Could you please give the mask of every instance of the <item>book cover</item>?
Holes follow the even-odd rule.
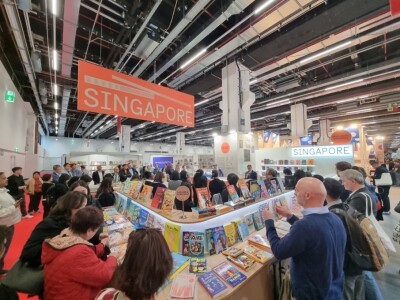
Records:
[[[167,189],[166,191],[165,189],[164,195],[162,207],[163,212],[171,212],[173,208],[174,204],[175,195],[175,191]]]
[[[270,245],[266,238],[264,238],[260,235],[254,235],[250,237],[249,236],[248,242],[253,245],[261,249],[265,250],[270,249]]]
[[[271,181],[269,180],[265,180],[265,185],[269,195],[271,196],[275,194],[276,194],[276,188],[273,186]],[[275,185],[276,187],[276,184]]]
[[[311,158],[309,160],[308,158],[306,162],[308,162],[305,164],[310,165],[314,165],[315,164],[315,160]]]
[[[222,252],[224,255],[229,256],[236,257],[242,254],[243,252],[244,251],[240,248],[236,247],[231,247]]]
[[[301,163],[301,165],[307,165],[307,160],[302,160]]]
[[[264,203],[259,206],[258,209],[259,214],[263,223],[265,222],[264,218],[263,217],[263,212],[265,209],[270,210],[270,202],[266,202],[268,203]]]
[[[231,223],[224,225],[224,230],[227,237],[228,247],[230,247],[239,242],[239,238],[238,238],[235,226],[235,224]]]
[[[116,209],[116,212],[120,204],[122,198],[117,192],[116,194],[116,200],[114,204],[114,208]]]
[[[166,188],[162,187],[158,187],[156,190],[156,192],[152,200],[151,205],[154,208],[160,209],[162,208],[163,198]]]
[[[207,272],[207,259],[204,257],[191,257],[190,260],[189,272],[192,273],[203,273]]]
[[[260,249],[252,245],[250,245],[244,248],[244,254],[248,256],[256,261],[260,263],[264,263],[269,259],[273,257],[273,253],[272,255],[271,253]]]
[[[253,217],[251,212],[250,214],[246,214],[244,217],[244,221],[247,226],[248,230],[248,233],[251,234],[254,232],[255,232],[255,227]]]
[[[208,207],[211,207],[212,205],[210,198],[209,192],[207,187],[203,187],[205,188],[195,188],[198,200],[198,206],[200,209],[204,209]]]
[[[249,233],[248,228],[246,224],[243,220],[239,220],[241,221],[237,223],[237,225],[238,231],[241,237],[241,240],[244,241],[249,235]]]
[[[189,267],[189,258],[176,253],[172,252],[173,263],[173,267],[169,276],[169,279],[173,279],[176,275],[183,271],[188,265]]]
[[[132,199],[137,199],[143,186],[143,182],[141,181],[136,180],[131,182],[137,182],[136,186],[132,193]]]
[[[227,259],[234,265],[245,271],[246,271],[255,265],[256,261],[251,258],[245,255],[240,255],[236,257],[234,257],[228,256]]]
[[[141,208],[139,206],[132,202],[130,206],[129,205],[128,213],[127,217],[129,221],[130,221],[135,225],[134,221],[135,222],[138,219],[140,211]]]
[[[263,180],[259,180],[258,183],[260,187],[260,194],[261,198],[265,198],[269,197],[268,191],[265,185],[265,182]]]
[[[129,210],[132,204],[133,206],[134,204],[130,198],[129,199],[128,197],[127,202],[125,209],[123,213],[124,217],[127,217],[125,218],[129,219]]]
[[[126,243],[115,245],[115,246],[110,248],[110,254],[116,257],[119,262],[125,255],[127,248],[128,244],[125,242]]]
[[[127,206],[128,201],[127,200],[129,199],[124,197],[120,199],[122,200],[120,201],[118,209],[117,209],[120,214],[123,214]]]
[[[149,185],[144,185],[143,188],[138,197],[138,199],[137,201],[145,202],[149,202],[151,200],[153,187]]]
[[[207,228],[205,232],[206,238],[207,252],[208,250],[209,255],[213,255],[216,254],[214,241],[212,236],[213,228],[209,228],[208,230]]]
[[[227,188],[229,194],[229,198],[233,203],[237,203],[239,201],[239,197],[234,186],[232,185],[228,185]]]
[[[138,227],[135,228],[143,228],[147,226],[147,221],[149,214],[149,212],[148,211],[144,209],[140,209],[139,216],[139,222]]]
[[[180,232],[181,226],[168,222],[165,223],[164,237],[167,242],[168,245],[171,252],[178,253],[179,251],[180,236]]]
[[[149,213],[147,219],[146,227],[147,226],[149,228],[154,228],[155,218],[155,216],[153,214]]]
[[[196,275],[192,274],[183,274],[181,273],[174,277],[171,287],[170,292],[170,296],[171,298],[182,299],[194,299],[195,287],[197,280]]]
[[[189,256],[189,242],[190,232],[188,231],[184,231],[182,234],[182,255],[187,256]]]
[[[133,230],[132,226],[130,225],[128,226],[124,225],[119,228],[114,230],[110,230],[108,233],[109,237],[109,247],[112,248],[119,245],[123,244],[127,242],[130,234]]]
[[[131,196],[133,195],[137,185],[139,181],[137,180],[133,180],[135,181],[126,181],[123,183],[129,182],[130,184],[128,195],[129,197],[133,197]]]
[[[235,220],[234,220],[230,223],[234,224],[237,236],[239,242],[242,241],[243,241],[239,231],[238,224],[242,222],[242,220],[241,219],[237,219]]]
[[[258,181],[251,181],[250,184],[250,192],[252,197],[256,199],[259,199],[261,196],[261,189],[257,182]]]
[[[244,199],[252,198],[251,197],[250,190],[248,188],[245,180],[240,180],[239,183],[239,188],[240,188]]]
[[[282,192],[286,191],[285,190],[285,188],[283,180],[281,177],[277,177],[276,179],[278,183],[279,188],[281,191]]]
[[[220,295],[226,291],[227,287],[215,273],[211,272],[206,272],[208,273],[203,274],[198,277],[199,282],[206,290],[211,297],[214,298]]]
[[[282,197],[278,198],[280,199],[275,200],[275,212],[276,210],[276,205],[282,206],[283,207],[287,209],[288,209],[288,205],[285,197],[284,196]],[[279,219],[283,218],[282,214],[281,216],[277,211],[276,213]]]
[[[275,179],[271,179],[270,182],[272,186],[276,193],[280,193],[281,191],[279,188]]]
[[[284,160],[284,163],[282,164],[287,165],[289,164],[289,160]]]
[[[204,256],[205,252],[205,237],[203,232],[190,232],[189,239],[189,256],[192,257],[200,257]]]
[[[259,211],[256,211],[252,213],[252,217],[254,222],[255,228],[258,231],[264,228],[265,226],[264,222],[263,221]]]
[[[215,272],[218,276],[224,280],[233,287],[237,286],[239,284],[248,278],[242,273],[237,270],[237,269],[227,262],[224,262],[219,265],[213,268],[213,272]]]
[[[225,229],[221,226],[217,227],[216,226],[213,230],[212,235],[214,242],[216,254],[218,254],[224,251],[227,247],[227,239],[224,230]]]
[[[131,185],[131,182],[127,181],[126,180],[123,184],[123,193],[125,194],[129,194]]]

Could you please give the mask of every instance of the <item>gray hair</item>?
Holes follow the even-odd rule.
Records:
[[[53,170],[55,170],[60,167],[62,166],[57,164],[55,165],[53,165]]]
[[[354,179],[357,183],[362,184],[364,184],[364,178],[362,174],[358,171],[351,169],[347,169],[349,170],[342,171],[340,174],[341,177],[345,177],[348,180],[352,180]]]

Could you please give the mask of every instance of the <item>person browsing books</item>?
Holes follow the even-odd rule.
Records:
[[[326,190],[322,182],[312,177],[299,179],[295,189],[295,195],[299,204],[305,208],[302,212],[305,217],[301,220],[286,208],[278,206],[276,208],[277,213],[285,217],[292,226],[288,234],[281,239],[278,235],[274,223],[274,214],[266,208],[263,212],[267,236],[274,256],[279,260],[291,258],[290,269],[292,293],[297,300],[308,299],[330,299],[334,300],[342,298],[343,292],[344,277],[343,268],[346,243],[346,234],[345,229],[339,217],[329,212],[328,207],[322,207],[326,196]]]
[[[218,170],[214,170],[216,169],[212,170],[212,179],[209,184],[209,188],[211,196],[211,198],[216,194],[222,194],[223,190],[226,189],[226,185],[225,182],[219,179],[219,174]]]
[[[152,196],[153,198],[155,194],[158,187],[166,188],[166,187],[163,183],[163,178],[164,180],[165,176],[163,172],[159,172],[154,176],[154,180],[152,184],[153,188],[152,192]]]
[[[101,207],[105,207],[114,205],[116,200],[114,192],[112,185],[112,179],[107,177],[105,178],[104,178],[99,187],[96,193],[96,197],[101,206]]]
[[[247,165],[247,169],[249,170],[245,173],[245,179],[248,179],[257,180],[258,178],[257,172],[256,172],[252,169],[252,165],[248,164],[250,165]]]
[[[243,197],[241,189],[237,186],[238,180],[239,182],[239,177],[235,174],[234,173],[230,173],[227,177],[228,184],[234,186],[235,190],[239,197]],[[228,189],[224,189],[222,193],[221,192],[221,196],[223,203],[230,201],[229,193]]]
[[[200,188],[207,187],[208,180],[207,179],[204,175],[204,171],[202,169],[198,169],[195,173],[194,177],[193,178],[193,186],[196,190],[196,188]],[[197,207],[198,207],[198,199],[197,194],[198,193],[194,192],[194,206]]]
[[[101,291],[97,296],[95,300],[107,300],[112,299],[119,300],[148,299],[153,300],[156,293],[164,283],[173,268],[173,261],[172,256],[164,237],[160,231],[156,229],[144,228],[132,232],[129,237],[127,249],[123,263],[117,267],[109,285],[111,287]],[[148,252],[151,248],[151,253]]]

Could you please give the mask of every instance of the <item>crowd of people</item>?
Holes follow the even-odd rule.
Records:
[[[143,167],[139,171],[129,163],[116,167],[112,173],[105,173],[101,166],[90,176],[75,165],[66,163],[63,168],[59,165],[54,166],[52,174],[45,174],[41,177],[39,172],[34,172],[31,178],[25,182],[20,167],[12,168],[12,175],[7,178],[4,172],[0,172],[0,239],[0,275],[6,275],[8,271],[4,269],[4,259],[10,246],[14,232],[14,225],[24,218],[31,218],[38,213],[41,199],[44,212],[42,221],[35,227],[23,248],[19,260],[29,268],[44,268],[44,288],[42,296],[46,299],[151,299],[164,282],[172,268],[172,258],[162,234],[154,229],[137,230],[130,235],[125,259],[121,264],[108,248],[108,235],[103,233],[102,226],[104,220],[101,208],[115,204],[113,183],[129,180],[142,180],[153,187],[153,197],[158,187],[167,187],[175,191],[179,186],[188,186],[192,196],[185,202],[175,201],[176,208],[188,211],[199,203],[194,189],[208,187],[212,198],[218,195],[224,203],[229,197],[225,182],[219,178],[224,172],[215,164],[210,182],[202,169],[197,170],[192,178],[186,170],[180,166],[166,165],[162,170],[157,163],[154,167]],[[267,236],[273,253],[277,259],[291,258],[290,269],[292,293],[296,299],[383,299],[371,272],[361,269],[352,263],[346,251],[349,246],[349,232],[346,222],[336,213],[337,209],[346,210],[348,206],[365,215],[372,214],[379,219],[379,212],[390,212],[388,205],[388,186],[376,193],[373,185],[368,182],[366,170],[346,162],[340,162],[335,165],[339,180],[310,174],[298,169],[293,175],[285,170],[285,175],[295,177],[295,194],[298,202],[304,209],[302,213],[304,218],[300,219],[286,208],[276,206],[278,214],[284,216],[292,226],[290,231],[283,239],[278,236],[274,223],[274,216],[268,209],[263,212]],[[227,177],[228,183],[236,188],[237,193],[241,196],[241,190],[238,186],[239,176],[231,172]],[[383,173],[389,172],[386,166],[371,162],[376,171],[373,179],[379,179]],[[250,164],[244,178],[256,181],[259,177]],[[266,181],[278,177],[278,172],[271,168],[266,170]],[[99,185],[93,197],[90,191],[89,184],[92,180]],[[13,293],[6,286],[0,285],[0,293]],[[30,198],[28,210],[25,201],[25,192]],[[153,255],[145,255],[151,247]],[[370,197],[371,201],[366,201],[366,197]]]

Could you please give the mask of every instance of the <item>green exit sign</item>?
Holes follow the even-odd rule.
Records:
[[[14,91],[6,90],[5,96],[5,100],[8,102],[15,102],[15,93]]]

